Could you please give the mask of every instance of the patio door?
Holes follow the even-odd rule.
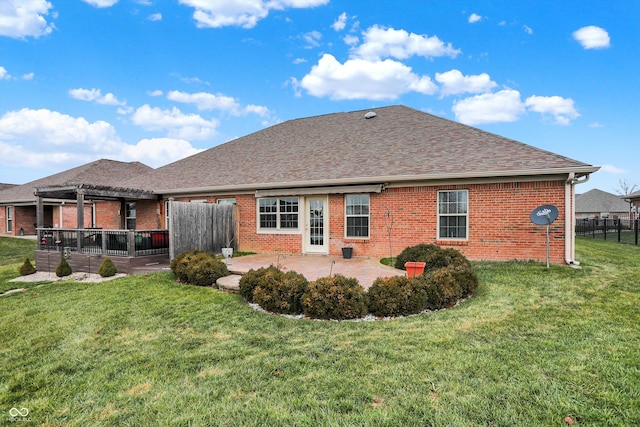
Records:
[[[307,197],[305,201],[305,216],[304,249],[306,253],[328,253],[329,220],[328,219],[328,201],[326,196],[322,197]]]

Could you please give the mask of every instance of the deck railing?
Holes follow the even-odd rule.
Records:
[[[103,255],[127,257],[134,257],[169,253],[169,237],[168,230],[107,230],[94,228],[87,229],[37,228],[38,250],[57,251],[65,251],[95,255]]]

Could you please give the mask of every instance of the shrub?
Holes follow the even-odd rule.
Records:
[[[98,272],[101,277],[110,277],[114,276],[117,272],[117,267],[109,257],[106,257],[101,264],[99,268]]]
[[[406,248],[400,253],[396,259],[395,264],[395,268],[405,270],[405,263],[410,261],[417,262],[426,262],[430,255],[442,251],[442,249],[436,245],[432,244],[420,244],[415,246]]]
[[[416,279],[424,283],[427,291],[428,305],[428,309],[439,309],[453,306],[463,295],[463,286],[459,283],[459,279],[455,266],[447,266],[431,272]]]
[[[184,283],[188,283],[188,276],[187,272],[190,260],[198,254],[204,252],[197,249],[194,250],[182,252],[175,258],[170,262],[170,267],[175,276],[177,280]]]
[[[303,313],[302,298],[308,286],[308,282],[302,274],[291,271],[284,273],[280,270],[274,269],[269,269],[260,279],[253,292],[253,301],[266,310],[277,313],[297,315]]]
[[[221,277],[227,276],[230,274],[225,263],[208,252],[200,252],[187,258],[186,274],[187,278],[186,282],[193,285],[200,286],[211,286]]]
[[[240,293],[248,303],[254,303],[254,290],[259,284],[263,276],[270,274],[275,275],[280,270],[272,265],[267,268],[262,267],[256,270],[252,269],[243,274],[239,282]]]
[[[36,272],[36,269],[32,264],[29,259],[30,258],[26,258],[24,263],[23,264],[19,269],[19,274],[22,276],[33,274]]]
[[[431,272],[447,266],[466,266],[471,269],[471,265],[467,258],[458,251],[452,248],[445,249],[439,248],[439,250],[430,252],[423,261],[426,262],[425,273]]]
[[[63,257],[56,269],[56,276],[60,277],[64,277],[68,276],[72,274],[72,270],[70,265],[68,263],[64,257]]]
[[[386,317],[399,316],[419,313],[425,310],[428,306],[427,290],[424,281],[419,280],[402,276],[394,276],[396,277],[380,278],[376,279],[367,292],[368,308],[369,312],[374,315]]]
[[[335,275],[331,277],[325,277],[309,283],[308,288],[302,299],[305,314],[310,317],[321,319],[331,319],[340,320],[360,318],[366,315],[367,311],[366,295],[364,289],[355,278],[348,278],[341,275]]]

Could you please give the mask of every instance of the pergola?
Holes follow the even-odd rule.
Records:
[[[34,193],[36,197],[36,223],[38,228],[44,227],[44,199],[75,200],[77,203],[77,229],[84,229],[84,203],[88,200],[116,200],[123,203],[127,200],[157,200],[158,196],[149,191],[134,189],[88,184],[65,184],[36,188]]]

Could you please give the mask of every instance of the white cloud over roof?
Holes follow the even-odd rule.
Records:
[[[602,28],[595,26],[586,26],[575,31],[573,34],[574,39],[578,41],[585,49],[597,49],[608,48],[610,45],[610,37],[607,31]]]
[[[38,37],[50,34],[55,27],[53,23],[47,21],[47,16],[50,10],[54,7],[49,1],[43,0],[3,0],[0,4],[0,36],[6,36],[21,39],[28,37]],[[53,13],[51,17],[55,18],[57,14]]]
[[[100,8],[105,8],[110,7],[116,4],[120,0],[82,0],[86,3],[92,6]]]
[[[108,93],[102,96],[101,90],[93,88],[91,89],[78,88],[69,90],[69,94],[72,98],[85,101],[94,101],[99,104],[106,105],[121,106],[127,104],[117,99],[117,98],[114,94]]]
[[[453,69],[443,73],[436,73],[435,78],[436,81],[442,84],[441,92],[443,96],[460,94],[463,93],[481,93],[488,92],[492,89],[497,86],[497,83],[491,80],[490,76],[486,73],[482,73],[478,75],[465,76],[458,69]]]
[[[475,13],[473,13],[469,16],[468,21],[470,23],[474,23],[478,22],[482,20],[482,17],[479,15]]]
[[[399,62],[391,60],[379,60],[351,59],[341,64],[333,55],[325,54],[311,70],[298,84],[310,94],[319,97],[329,97],[333,99],[354,99],[391,100],[395,99],[401,94],[414,91],[425,94],[432,94],[437,91],[437,87],[431,80],[429,76],[420,76],[414,73],[411,68]]]
[[[553,116],[556,124],[565,125],[569,124],[572,119],[575,119],[581,115],[576,110],[572,99],[563,98],[559,96],[552,96],[546,97],[533,95],[527,98],[525,104],[529,110],[540,113],[544,115],[549,115]]]
[[[413,56],[418,56],[426,58],[430,58],[447,56],[454,58],[460,53],[460,50],[456,49],[449,43],[445,43],[435,36],[429,36],[410,33],[404,30],[396,30],[392,28],[386,28],[375,25],[367,29],[363,34],[364,42],[352,51],[351,57],[364,59],[372,61],[387,58],[406,59]]]
[[[218,0],[214,1],[198,0],[179,0],[179,3],[194,8],[193,18],[196,22],[197,27],[202,28],[218,28],[228,26],[237,26],[245,28],[254,28],[258,21],[264,18],[269,14],[270,10],[281,10],[291,8],[308,8],[326,4],[330,0],[246,0],[242,1],[232,0]]]

